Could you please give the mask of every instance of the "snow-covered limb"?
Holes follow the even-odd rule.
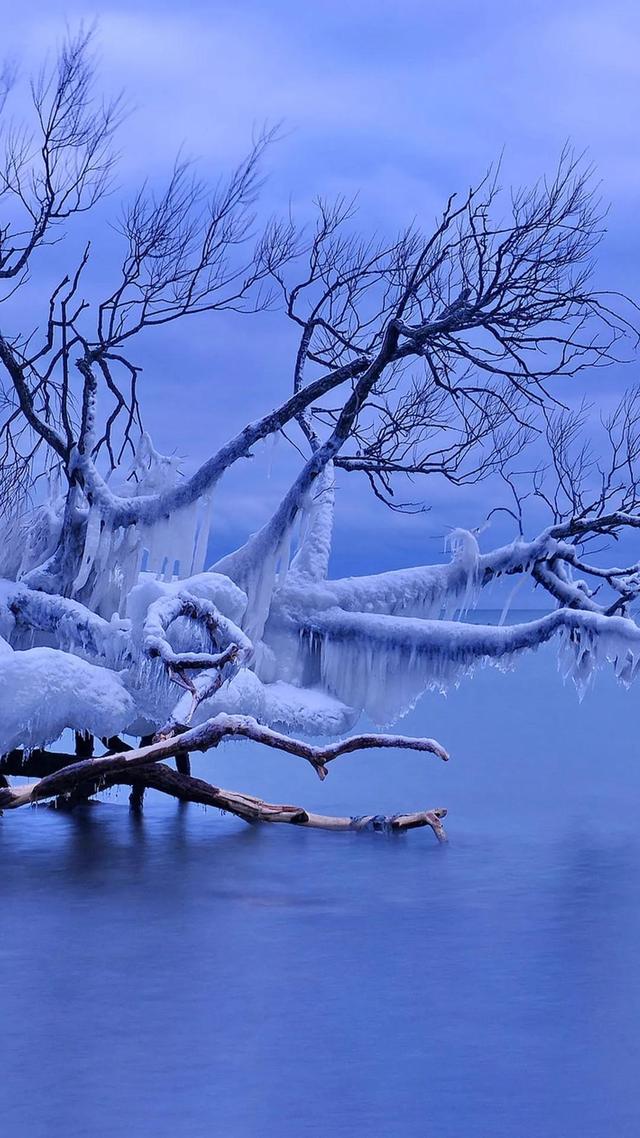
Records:
[[[20,651],[9,651],[0,655],[0,752],[4,753],[20,747],[27,748],[41,746],[54,741],[68,728],[102,737],[112,736],[124,730],[135,716],[135,703],[119,674],[104,667],[98,667],[69,652],[46,647],[41,647]]]
[[[481,555],[474,535],[466,532],[463,539],[458,536],[452,559],[446,563],[392,571],[374,575],[324,581],[325,604],[335,604],[344,611],[438,618],[471,607],[476,590],[489,581],[488,566],[491,555]],[[292,591],[288,596],[286,583],[282,596],[282,606],[296,602]],[[496,564],[507,564],[506,556],[497,550]]]
[[[565,562],[558,556],[545,563],[534,564],[531,570],[531,575],[534,581],[541,586],[562,606],[584,609],[601,614],[604,608],[592,599],[591,591],[587,587],[584,581],[575,582],[571,578],[571,562]]]
[[[563,565],[606,581],[618,592],[621,578],[640,593],[640,582],[637,565],[622,569],[586,565],[580,558],[577,548],[567,540],[571,524],[546,528],[533,541],[517,540],[487,553],[477,552],[475,565],[468,546],[465,557],[455,556],[448,562],[386,572],[374,575],[324,581],[325,603],[333,602],[346,611],[365,612],[411,617],[438,618],[464,607],[464,598],[470,588],[482,589],[500,577],[529,575],[565,606],[574,606],[604,612],[606,607],[593,602],[586,592],[565,576],[559,576],[558,569]],[[640,527],[640,513],[632,515],[616,515],[602,519],[596,516],[583,520],[579,532],[597,535],[613,525]],[[282,601],[287,604],[286,583]]]
[[[300,634],[301,667],[310,682],[320,683],[342,701],[362,708],[378,723],[389,722],[412,706],[427,688],[444,690],[485,661],[509,667],[519,654],[536,648],[558,634],[562,635],[566,670],[582,692],[600,662],[610,660],[622,682],[629,683],[640,671],[640,627],[630,619],[575,609],[561,608],[536,620],[510,626],[498,626],[348,612],[335,608],[313,614],[298,614],[289,618]]]
[[[124,667],[129,655],[128,623],[115,618],[110,621],[105,620],[80,603],[59,595],[43,593],[26,587],[19,583],[0,579],[0,632],[6,636],[11,629],[35,630],[54,636],[56,645],[66,650],[111,667]]]
[[[192,576],[182,577],[168,581],[157,571],[146,571],[139,575],[138,582],[133,588],[127,599],[126,609],[136,636],[142,638],[143,629],[150,607],[161,598],[172,597],[177,593],[185,593],[209,603],[232,622],[236,628],[240,629],[247,604],[247,598],[240,588],[228,577],[210,571],[200,572]]]
[[[168,670],[168,675],[191,694],[190,706],[185,710],[180,700],[164,730],[190,723],[199,705],[214,695],[241,667],[250,663],[255,652],[252,643],[239,627],[221,613],[210,601],[181,590],[161,597],[150,605],[143,626],[143,652],[151,659],[159,657]],[[169,641],[167,633],[171,625],[181,617],[200,623],[211,640],[222,650],[215,652],[176,651]],[[189,676],[193,670],[201,673],[195,680]],[[208,675],[213,669],[215,676]]]
[[[159,656],[165,664],[175,671],[182,670],[220,668],[232,658],[246,664],[250,662],[253,652],[253,645],[241,629],[225,616],[209,601],[191,594],[184,589],[167,596],[162,597],[150,605],[143,626],[143,651],[150,657]],[[217,653],[175,651],[169,642],[167,631],[172,623],[182,616],[200,623],[219,647],[225,650]],[[233,650],[233,657],[229,656],[229,650]]]

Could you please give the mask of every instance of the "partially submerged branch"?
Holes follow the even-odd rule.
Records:
[[[130,778],[139,785],[169,794],[182,801],[193,802],[217,808],[241,818],[248,823],[280,823],[336,832],[376,832],[399,833],[426,826],[430,827],[440,842],[447,841],[443,823],[448,811],[441,808],[404,814],[386,815],[340,816],[321,815],[297,806],[273,804],[252,796],[212,786],[203,780],[181,774],[160,763]],[[112,785],[126,782],[126,775],[114,776]]]
[[[28,756],[18,750],[0,759],[0,810],[51,800],[68,809],[84,802],[95,793],[119,785],[130,785],[138,803],[145,789],[153,789],[186,802],[194,802],[230,813],[249,823],[283,823],[337,832],[370,830],[397,833],[428,825],[441,842],[447,840],[442,822],[448,811],[441,808],[407,814],[354,816],[346,817],[321,815],[297,806],[272,804],[254,796],[223,789],[190,774],[187,748],[205,750],[231,735],[242,735],[255,741],[306,758],[323,780],[327,776],[326,764],[343,754],[363,749],[397,747],[430,752],[445,760],[449,755],[433,740],[391,736],[359,735],[325,747],[316,747],[266,729],[246,717],[219,716],[217,723],[211,722],[171,739],[159,740],[137,749],[125,747],[117,753],[70,763],[71,756],[41,751]],[[24,777],[39,773],[39,780],[26,786],[10,787],[6,774]],[[159,759],[174,757],[178,769],[174,770]]]
[[[88,780],[97,783],[108,777],[136,771],[140,768],[189,751],[207,751],[216,747],[226,738],[242,737],[306,759],[322,780],[327,776],[327,764],[341,755],[360,750],[378,748],[399,748],[431,753],[444,760],[448,759],[447,753],[435,740],[388,735],[357,735],[326,746],[314,746],[267,728],[248,716],[221,714],[201,725],[180,734],[158,739],[149,745],[98,758],[92,757],[68,765],[34,783],[0,791],[0,808],[16,808],[69,793]]]
[[[56,799],[56,804],[67,809],[80,804],[96,791],[118,786],[131,786],[138,798],[149,788],[186,802],[193,802],[229,813],[251,824],[264,823],[293,825],[336,832],[373,832],[400,833],[417,828],[430,827],[440,843],[447,840],[443,822],[448,812],[443,808],[393,815],[333,816],[317,814],[298,806],[270,803],[254,796],[217,787],[206,781],[158,762],[132,771],[124,770],[102,777],[98,786],[91,779],[84,779],[62,797]],[[42,757],[35,760],[17,755],[0,760],[0,788],[8,787],[4,772],[14,775],[28,775],[42,769]],[[64,760],[65,756],[51,754],[46,762],[48,766],[55,765],[56,760]]]

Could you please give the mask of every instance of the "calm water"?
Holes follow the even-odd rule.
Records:
[[[140,823],[115,799],[71,817],[45,810],[21,811],[0,820],[2,875],[2,1132],[14,1138],[210,1138],[368,1136],[375,1138],[527,1138],[544,1134],[556,1138],[636,1138],[640,1131],[640,770],[637,737],[637,693],[620,690],[604,675],[582,704],[560,682],[545,650],[505,677],[489,668],[449,698],[429,697],[406,722],[407,730],[434,733],[452,751],[452,762],[385,752],[341,759],[323,785],[301,761],[232,746],[212,759],[216,781],[329,812],[389,811],[444,804],[450,808],[448,847],[439,847],[428,830],[395,839],[376,835],[330,835],[280,827],[252,830],[232,818],[151,798]]]

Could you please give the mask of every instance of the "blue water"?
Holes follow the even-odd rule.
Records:
[[[116,799],[70,816],[44,809],[20,811],[0,819],[2,1026],[0,1049],[2,1133],[15,1138],[212,1138],[320,1137],[465,1138],[636,1138],[640,1131],[640,773],[635,692],[625,692],[604,675],[582,704],[559,680],[546,649],[506,676],[489,668],[449,697],[430,696],[405,722],[407,731],[435,734],[453,753],[449,765],[429,757],[383,752],[343,758],[321,785],[304,762],[234,745],[203,762],[217,782],[328,812],[349,813],[448,805],[450,845],[440,848],[429,830],[395,838],[378,835],[332,835],[284,827],[250,829],[231,817],[150,797],[140,822]]]

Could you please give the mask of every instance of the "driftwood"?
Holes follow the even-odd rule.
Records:
[[[317,814],[298,806],[273,804],[256,797],[216,787],[199,778],[183,775],[161,762],[134,774],[119,773],[106,780],[105,787],[127,783],[161,791],[174,796],[182,801],[195,802],[214,807],[235,815],[250,823],[285,823],[332,831],[374,831],[399,832],[429,825],[440,841],[446,841],[442,820],[448,812],[442,808],[408,814],[353,816],[330,816]]]
[[[218,787],[190,774],[189,750],[205,751],[217,746],[225,737],[242,736],[305,758],[323,780],[328,773],[327,764],[341,755],[362,749],[395,747],[425,751],[447,760],[447,753],[434,740],[388,735],[358,735],[321,748],[280,734],[245,716],[221,715],[197,728],[135,748],[116,740],[105,740],[106,744],[119,747],[100,757],[89,756],[79,760],[75,756],[38,750],[29,755],[14,751],[0,759],[0,779],[9,775],[36,776],[36,781],[19,786],[0,785],[0,809],[7,809],[54,800],[56,805],[71,808],[85,801],[98,791],[118,785],[132,786],[131,805],[140,807],[145,788],[154,789],[186,802],[196,802],[228,812],[250,823],[283,823],[334,831],[382,831],[396,833],[429,825],[440,842],[447,839],[442,822],[447,810],[440,808],[407,814],[340,817],[316,814],[298,806],[268,803],[256,797]],[[178,769],[172,770],[163,760],[173,758]]]

